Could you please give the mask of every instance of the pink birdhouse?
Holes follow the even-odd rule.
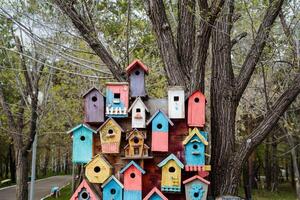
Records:
[[[204,127],[205,123],[205,111],[206,99],[204,95],[198,90],[196,90],[189,96],[188,101],[188,126],[193,127]]]
[[[70,199],[70,200],[87,199],[100,200],[100,198],[94,191],[91,187],[91,186],[84,178],[83,180],[74,193]]]

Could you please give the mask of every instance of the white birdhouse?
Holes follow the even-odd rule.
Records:
[[[146,111],[149,112],[148,108],[146,106],[143,102],[141,98],[139,96],[133,103],[129,109],[129,110],[127,111],[132,113],[132,128],[145,128],[146,126]]]
[[[168,112],[169,118],[174,119],[184,119],[185,117],[185,101],[184,88],[180,86],[172,86],[174,87],[169,87],[168,92]]]

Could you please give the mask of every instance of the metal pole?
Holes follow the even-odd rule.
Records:
[[[30,198],[28,199],[33,200],[34,200],[34,196],[35,184],[36,166],[36,158],[37,142],[37,132],[35,135],[33,144],[32,149],[32,161],[31,176],[30,193]]]

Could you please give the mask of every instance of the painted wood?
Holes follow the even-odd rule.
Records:
[[[184,88],[180,86],[172,86],[174,87],[169,87],[168,92],[168,112],[169,118],[174,119],[184,119],[185,117],[185,99]]]
[[[104,182],[101,187],[103,188],[103,199],[112,200],[123,200],[123,184],[119,182],[119,181],[116,177],[112,175],[109,179]]]
[[[208,184],[209,186],[210,182],[206,180],[201,177],[196,175],[182,182],[185,186],[185,188],[186,200],[206,200],[207,198]]]
[[[106,116],[111,117],[119,118],[123,118],[128,116],[127,112],[129,107],[129,90],[128,83],[126,82],[115,82],[113,83],[111,82],[106,84]]]
[[[128,144],[124,147],[125,157],[133,159],[138,158],[147,158],[149,155],[149,149],[148,145],[145,144],[146,134],[147,133],[142,131],[135,129],[133,130],[127,134],[126,139],[128,142]]]
[[[75,191],[70,199],[71,200],[100,200],[99,196],[93,191],[91,187],[85,179],[83,179],[83,180]]]
[[[98,129],[97,132],[101,133],[100,134],[101,145],[102,149],[102,153],[106,154],[111,153],[119,153],[120,146],[121,140],[121,133],[124,132],[124,131],[118,123],[112,118],[108,118]]]
[[[104,122],[104,112],[105,114],[104,107],[105,109],[104,100],[105,102],[103,94],[96,88],[94,87],[89,90],[83,95],[84,101],[84,121],[85,123],[98,124],[102,122]]]
[[[206,99],[204,95],[199,91],[197,90],[190,95],[188,99],[188,126],[193,127],[204,127],[205,123],[205,111]]]
[[[146,128],[146,112],[149,112],[148,108],[146,106],[143,102],[141,98],[139,97],[137,97],[135,101],[132,104],[128,111],[132,113],[132,118],[131,116],[132,122],[132,128]]]
[[[99,154],[94,157],[93,158],[89,163],[85,165],[85,175],[91,184],[92,183],[102,183],[110,177],[112,172],[112,167],[109,163],[104,157]]]
[[[162,192],[155,187],[142,199],[145,200],[168,200],[168,198],[163,195]]]

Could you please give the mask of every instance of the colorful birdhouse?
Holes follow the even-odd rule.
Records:
[[[143,200],[167,200],[169,199],[165,197],[160,190],[158,190],[155,186],[146,196]]]
[[[146,112],[149,112],[148,108],[145,105],[140,97],[138,97],[132,104],[128,111],[132,113],[132,128],[145,128],[146,126]]]
[[[132,161],[126,165],[120,172],[122,174],[124,174],[124,179],[123,184],[124,182],[124,200],[142,200],[142,175],[145,174],[145,171],[137,164],[133,161]]]
[[[106,84],[106,116],[110,117],[123,118],[128,116],[127,112],[129,103],[129,92],[128,83],[126,82],[115,82],[113,83],[111,82]]]
[[[183,163],[173,154],[170,154],[170,155],[158,164],[158,167],[162,168],[162,175],[161,186],[161,190],[167,192],[180,192],[181,188],[181,169],[185,168],[184,167]]]
[[[105,110],[104,112],[105,107],[104,102],[104,98],[103,94],[96,88],[94,87],[89,90],[83,95],[84,101],[84,121],[85,123],[96,124],[104,122],[104,116]]]
[[[149,149],[148,145],[145,144],[146,134],[146,132],[140,131],[136,129],[134,129],[126,135],[126,140],[128,140],[128,144],[124,147],[125,154],[125,158],[130,159],[135,159],[148,158],[149,156]]]
[[[129,77],[130,85],[130,93],[131,97],[136,97],[140,96],[142,97],[146,96],[145,85],[145,74],[148,74],[149,70],[147,66],[146,66],[140,61],[136,59],[126,68],[126,71]]]
[[[172,86],[174,87],[169,87],[168,92],[168,112],[169,118],[173,119],[184,119],[185,117],[185,99],[184,88],[180,86]]]
[[[112,200],[123,200],[123,184],[119,182],[119,181],[116,177],[112,175],[112,176],[103,183],[101,187],[103,188],[103,199]]]
[[[148,126],[151,122],[152,124],[152,143],[151,150],[153,151],[166,152],[168,151],[169,131],[169,123],[172,127],[174,125],[173,123],[167,116],[163,111],[159,110],[148,120],[147,124]]]
[[[91,184],[92,183],[102,183],[110,177],[112,172],[112,167],[108,161],[102,156],[99,154],[93,157],[93,158],[89,163],[85,165],[85,175]]]
[[[92,159],[93,147],[93,133],[97,132],[84,124],[80,124],[69,131],[66,133],[72,134],[73,142],[73,149],[72,162],[75,163],[87,163]]]
[[[207,198],[208,184],[209,186],[210,182],[201,177],[196,175],[182,182],[185,186],[185,188],[186,200],[206,200]]]
[[[116,121],[112,118],[108,118],[98,129],[98,130],[96,131],[100,133],[100,137],[101,143],[102,153],[106,154],[109,153],[119,153],[119,149],[121,140],[121,133],[124,132],[124,131]]]
[[[71,200],[100,200],[100,198],[97,194],[92,188],[92,186],[88,184],[88,183],[84,178],[83,180],[74,193],[70,199]]]
[[[193,127],[204,127],[205,123],[205,111],[206,99],[204,95],[198,90],[197,90],[190,95],[188,99],[188,126]]]

